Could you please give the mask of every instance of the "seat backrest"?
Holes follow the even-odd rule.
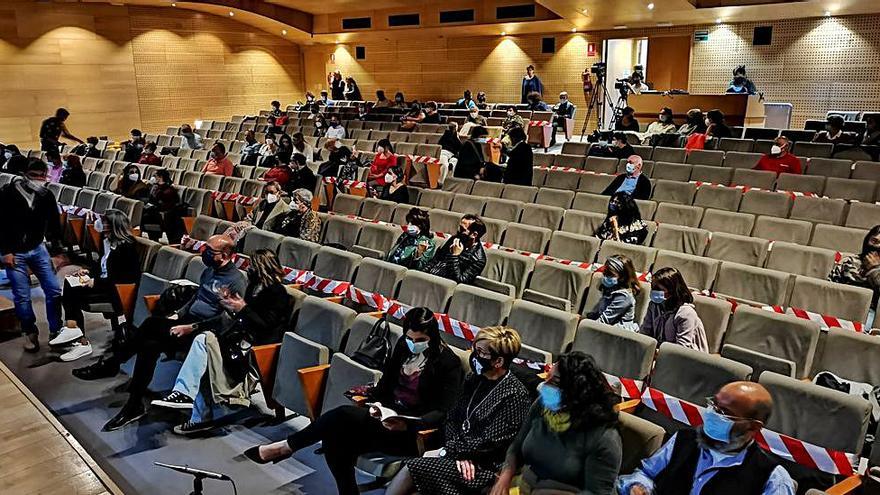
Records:
[[[331,247],[324,246],[319,249],[315,259],[314,270],[315,275],[326,278],[338,281],[351,281],[355,271],[363,259],[363,257],[357,254]]]
[[[587,235],[593,235],[605,219],[605,213],[585,212],[574,210],[567,210],[563,220],[562,231],[576,234]]]
[[[373,198],[365,198],[361,207],[360,217],[372,220],[390,221],[395,207],[397,206],[397,203],[390,201]]]
[[[618,241],[606,240],[602,244],[598,253],[597,262],[602,264],[610,256],[616,254],[621,254],[626,256],[632,260],[634,267],[637,272],[647,272],[653,263],[657,253],[657,249],[649,247],[623,243]]]
[[[562,231],[554,231],[551,236],[550,242],[547,249],[547,255],[552,257],[566,260],[592,262],[600,246],[600,242],[597,237],[570,233]]]
[[[682,182],[686,182],[690,180],[692,169],[692,165],[680,163],[656,162],[652,174],[652,178],[655,180],[664,180]]]
[[[564,213],[564,208],[553,206],[548,206],[541,204],[526,204],[522,212],[520,223],[533,226],[547,228],[553,231],[557,230],[560,226]]]
[[[852,321],[865,322],[873,294],[871,289],[842,284],[805,276],[796,276],[791,297],[790,306],[794,308],[799,308],[825,315],[829,315]]]
[[[450,209],[452,212],[456,212],[462,214],[469,214],[467,213],[482,215],[488,198],[462,193],[458,193],[453,200]]]
[[[524,205],[521,201],[507,200],[501,199],[496,197],[489,197],[484,208],[484,216],[490,218],[512,222],[518,222]],[[476,195],[476,191],[472,194]]]
[[[696,189],[696,185],[688,182],[681,182],[666,180],[657,180],[654,189],[652,199],[659,202],[668,202],[686,205],[692,205]],[[655,176],[657,172],[657,168],[655,166]]]
[[[723,186],[727,186],[731,183],[735,169],[719,166],[721,165],[693,165],[690,180],[697,181],[709,184],[718,184]]]
[[[688,286],[693,289],[702,290],[709,290],[714,282],[721,264],[720,261],[698,255],[688,254],[671,250],[662,249],[658,251],[654,266],[653,272],[664,267],[670,267],[675,268],[680,272]]]
[[[827,278],[835,263],[836,251],[827,249],[807,246],[794,243],[784,242],[775,242],[766,263],[767,268],[799,275],[823,279]]]
[[[257,249],[267,249],[276,254],[279,247],[285,236],[261,229],[252,229],[245,235],[242,252],[247,255],[252,256]]]
[[[552,233],[552,229],[517,223],[511,223],[507,225],[502,241],[502,245],[509,248],[532,253],[543,253]]]
[[[751,234],[755,223],[755,215],[746,213],[742,213],[713,209],[705,209],[701,222],[700,227],[712,232],[723,232],[740,235],[747,236]]]
[[[880,204],[858,203],[854,203],[850,205],[845,224],[848,227],[869,229],[878,223],[878,218],[880,218]]]
[[[510,313],[514,298],[511,296],[461,283],[454,289],[447,313],[452,318],[480,327],[496,326],[501,325],[506,321]],[[461,348],[469,348],[469,342],[445,334],[444,338],[448,343],[452,343]]]
[[[657,146],[654,150],[652,158],[655,162],[662,162],[684,163],[687,156],[686,150],[682,148],[675,148],[663,147]]]
[[[705,209],[701,207],[679,204],[665,202],[661,202],[658,206],[657,211],[654,216],[654,221],[661,223],[692,227],[697,227],[700,223]]]
[[[770,372],[763,372],[759,379],[759,383],[765,386],[773,398],[773,412],[766,425],[768,429],[818,446],[850,453],[857,453],[861,452],[871,412],[871,404],[863,398],[841,392]]]
[[[397,300],[409,306],[427,307],[435,312],[445,312],[449,301],[457,284],[452,280],[413,270],[408,270],[400,284],[397,296]]]
[[[687,163],[700,165],[721,166],[725,157],[724,151],[710,150],[704,150],[694,149],[689,152],[687,156]]]
[[[540,204],[552,207],[556,207],[566,209],[570,208],[575,195],[575,192],[571,190],[562,190],[547,187],[539,189],[539,190],[535,201]]]
[[[787,173],[783,173],[778,176],[776,186],[777,190],[786,191],[809,192],[817,194],[822,194],[825,186],[826,178],[823,176],[816,176],[796,174]]]
[[[616,377],[643,380],[651,373],[657,341],[651,337],[627,330],[617,326],[608,325],[594,320],[583,319],[578,326],[572,349],[592,355],[601,370]]]
[[[860,253],[864,239],[869,231],[863,229],[824,224],[816,224],[810,244],[811,246],[820,247],[846,253]],[[876,220],[880,223],[880,217]]]
[[[325,227],[323,239],[323,244],[338,244],[344,246],[348,249],[355,245],[363,223],[362,221],[338,215],[334,215],[329,217],[324,224]]]
[[[718,149],[721,150],[726,151],[728,156],[725,157],[725,166],[733,166],[727,163],[727,160],[731,152],[743,153],[746,154],[752,151],[754,147],[754,141],[750,139],[724,138],[720,138],[718,145]]]
[[[586,192],[595,194],[602,193],[610,184],[614,179],[616,175],[608,174],[586,174],[581,176],[577,187],[578,191]],[[550,181],[548,177],[548,186]]]
[[[343,337],[354,321],[357,315],[356,311],[343,305],[339,304],[317,297],[307,296],[301,305],[295,327],[294,332],[304,338],[327,347],[332,351],[340,350]]]
[[[528,204],[534,202],[538,189],[533,186],[526,186],[513,184],[509,184],[504,187],[501,197],[503,199],[518,201]]]
[[[640,465],[641,461],[653,455],[662,445],[666,432],[662,427],[647,420],[625,412],[620,412],[618,417],[619,421],[619,429],[622,445],[622,457],[619,474],[624,475],[632,473]]]
[[[534,258],[520,255],[499,250],[486,250],[487,262],[481,276],[492,281],[508,284],[512,287],[514,292],[513,296],[518,298],[525,287],[528,277],[534,268],[536,262]]]
[[[427,209],[436,208],[448,210],[454,197],[454,193],[440,190],[424,189],[420,193],[418,202],[419,206]]]
[[[793,361],[795,365],[796,377],[801,378],[809,376],[821,330],[817,323],[792,316],[747,306],[739,306],[734,314],[724,344],[731,344],[763,353],[772,356]]]
[[[335,196],[333,204],[333,211],[340,214],[347,215],[359,215],[363,199],[362,197],[348,194],[339,194]]]
[[[355,319],[345,339],[344,347],[341,352],[348,356],[352,356],[354,353],[366,339],[379,318],[370,313],[359,313]],[[388,321],[392,346],[403,334],[402,327],[390,321]]]
[[[374,224],[368,223],[362,227],[356,245],[351,249],[359,254],[376,258],[385,258],[394,245],[397,239],[401,234],[401,228],[393,225]]]
[[[190,260],[197,255],[194,253],[167,246],[163,246],[157,252],[151,273],[156,276],[166,280],[175,280],[183,277]]]
[[[138,254],[141,270],[143,272],[151,272],[157,253],[162,246],[161,243],[151,240],[146,237],[136,236],[135,239],[135,248]]]
[[[709,242],[710,234],[708,230],[697,228],[677,225],[670,223],[660,223],[654,236],[652,246],[656,248],[699,256],[703,255]]]
[[[826,185],[824,191],[824,196],[831,198],[843,199],[864,202],[873,202],[877,196],[878,183],[873,180],[865,180],[830,177],[826,181]]]
[[[571,207],[575,210],[603,213],[607,212],[610,198],[604,195],[590,193],[578,192],[575,196]]]
[[[854,163],[851,176],[854,179],[872,180],[876,182],[880,182],[880,163],[871,161],[858,161]]]
[[[532,273],[528,287],[523,295],[524,299],[575,312],[579,311],[586,289],[589,285],[591,274],[590,270],[546,260],[538,260]],[[563,302],[562,306],[547,301],[544,296],[549,296]]]
[[[737,150],[731,150],[726,152],[725,156],[724,165],[726,167],[738,169],[740,168],[751,169],[758,163],[762,155],[761,153],[744,152]],[[753,148],[753,142],[748,146]]]
[[[397,291],[399,285],[408,270],[405,267],[385,261],[371,258],[364,258],[359,264],[354,278],[352,281],[354,285],[360,289],[370,292],[377,293],[391,298]]]
[[[611,158],[591,156],[586,159],[584,166],[585,170],[601,174],[615,174],[616,172],[618,160],[615,158]]]
[[[820,158],[811,158],[808,163],[806,172],[811,175],[815,175],[829,177],[849,178],[852,170],[852,160],[847,160],[824,158]]]
[[[452,177],[446,177],[443,183],[443,190],[455,193],[464,194],[470,194],[475,182],[471,179],[467,179]]]
[[[707,339],[708,349],[710,353],[716,353],[720,350],[722,341],[726,333],[732,308],[732,304],[728,301],[719,298],[715,298],[694,294],[694,303],[695,309],[700,319],[703,323]]]
[[[880,349],[880,340],[874,336],[857,332],[832,330],[826,333],[824,337],[824,343],[815,357],[811,375],[824,371],[829,371],[840,377],[853,381],[866,383],[876,386],[880,383],[880,361],[876,360],[877,353]]]
[[[789,217],[793,219],[798,219],[810,221],[816,223],[826,223],[836,225],[841,225],[843,221],[846,205],[844,200],[815,197],[799,196],[794,199]]]
[[[330,367],[326,381],[321,409],[321,414],[341,406],[350,405],[352,401],[344,394],[353,387],[367,383],[377,383],[382,375],[381,371],[368,368],[342,353],[334,353],[330,360]]]
[[[763,266],[769,250],[769,241],[765,239],[719,232],[713,235],[706,251],[705,256],[719,260],[745,264],[759,267]]]
[[[749,366],[714,355],[701,352],[668,342],[664,342],[659,347],[650,386],[672,396],[701,406],[705,406],[705,398],[712,396],[724,385],[731,382],[748,379],[752,371]]]
[[[742,196],[742,193],[740,189],[728,187],[719,187],[708,185],[703,185],[697,191],[694,201],[694,206],[700,206],[706,208],[711,208],[735,212],[738,210]]]
[[[784,305],[787,299],[790,274],[774,270],[760,268],[732,262],[722,262],[714,289],[715,292],[741,300],[753,303],[773,305]]]
[[[771,190],[774,188],[777,176],[775,172],[764,170],[755,170],[748,168],[735,168],[731,183],[732,185]]]
[[[488,181],[475,181],[473,185],[471,193],[474,195],[495,198],[499,198],[504,188],[504,184]]]
[[[556,356],[567,351],[569,345],[573,342],[578,319],[578,315],[569,312],[547,307],[533,302],[522,300],[517,300],[513,304],[508,321],[508,326],[518,331],[524,344],[549,352]]]
[[[436,208],[429,211],[429,216],[431,223],[431,229],[435,232],[440,232],[448,234],[453,234],[457,233],[460,225],[462,214],[454,211],[448,211],[448,209],[442,209]]]
[[[296,238],[289,237],[285,237],[282,241],[279,247],[278,252],[279,261],[282,266],[301,269],[311,269],[315,258],[321,248],[320,244]]]
[[[782,218],[787,218],[792,206],[792,198],[787,194],[772,191],[752,190],[748,190],[743,196],[739,210],[741,212],[759,215],[767,215]]]
[[[813,228],[811,223],[803,220],[794,220],[763,215],[757,217],[752,236],[777,241],[790,242],[803,245],[808,243]]]

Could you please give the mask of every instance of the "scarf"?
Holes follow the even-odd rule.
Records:
[[[543,411],[543,418],[550,430],[556,433],[561,433],[567,431],[571,425],[569,412],[554,412],[544,408]]]

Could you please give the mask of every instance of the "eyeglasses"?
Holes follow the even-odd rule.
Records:
[[[763,425],[763,422],[755,419],[748,418],[732,415],[722,409],[717,403],[714,397],[706,397],[705,399],[708,408],[713,411],[733,421],[740,421],[755,422]]]

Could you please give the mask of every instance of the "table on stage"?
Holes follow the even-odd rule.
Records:
[[[726,123],[732,126],[740,126],[763,127],[765,118],[764,107],[758,96],[739,94],[702,95],[694,94],[683,94],[644,93],[628,95],[628,105],[635,110],[635,117],[642,122],[652,122],[657,119],[660,109],[664,107],[671,108],[676,122],[682,122],[686,117],[687,111],[693,108],[701,109],[704,114],[709,110],[718,109],[724,114]]]

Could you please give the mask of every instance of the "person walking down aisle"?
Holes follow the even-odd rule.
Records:
[[[70,115],[69,111],[63,108],[56,109],[55,115],[44,120],[41,125],[39,136],[41,144],[41,151],[51,152],[49,151],[59,152],[61,144],[60,139],[63,138],[74,141],[80,144],[84,143],[81,139],[71,134],[66,125],[66,121]]]

